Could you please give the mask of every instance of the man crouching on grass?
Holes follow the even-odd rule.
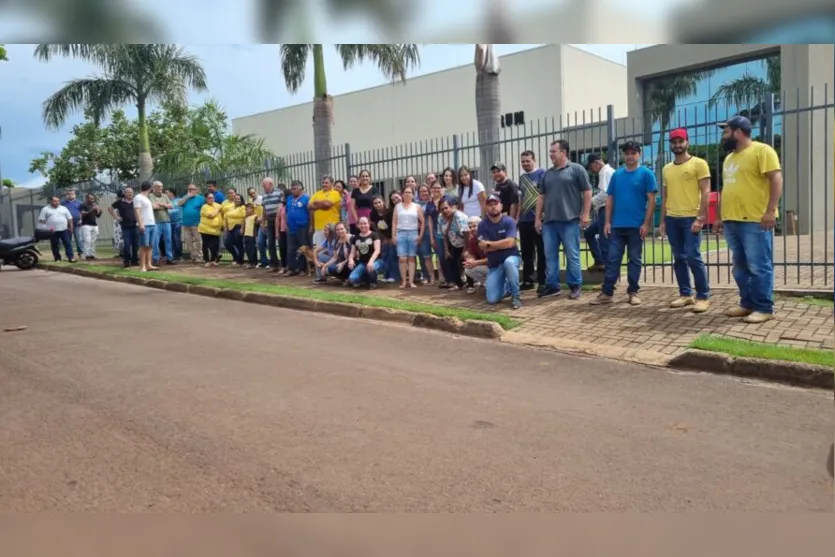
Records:
[[[478,227],[479,248],[486,254],[488,270],[485,284],[487,304],[496,304],[509,295],[512,300],[511,304],[513,309],[518,309],[522,307],[520,296],[519,274],[521,262],[517,245],[517,229],[515,220],[507,215],[502,214],[502,203],[498,195],[494,194],[489,196],[486,202],[486,208],[487,218],[481,221]]]

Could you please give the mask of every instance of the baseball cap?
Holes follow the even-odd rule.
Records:
[[[675,139],[688,140],[688,134],[685,128],[678,128],[671,131],[669,135],[669,139],[671,140]]]
[[[630,140],[621,145],[621,151],[634,150],[638,152],[642,152],[642,145],[636,141]]]
[[[501,162],[496,162],[491,166],[490,170],[492,171],[497,170],[502,171],[506,171],[507,169],[505,164]]]
[[[486,203],[489,203],[494,201],[499,203],[501,202],[501,198],[496,194],[492,194],[487,198]]]
[[[726,127],[729,127],[733,130],[742,130],[743,132],[750,133],[752,129],[751,122],[745,116],[736,115],[724,122],[719,123],[718,126],[723,129]]]

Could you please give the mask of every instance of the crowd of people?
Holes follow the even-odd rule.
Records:
[[[308,196],[301,181],[293,180],[288,188],[264,177],[261,194],[251,187],[244,196],[231,187],[225,194],[210,180],[204,193],[193,183],[182,196],[158,182],[141,184],[139,194],[126,187],[109,209],[116,223],[116,236],[124,264],[152,272],[162,263],[175,264],[186,254],[191,262],[216,267],[225,248],[234,265],[266,269],[281,276],[298,276],[313,267],[317,285],[334,279],[346,286],[376,288],[378,282],[397,283],[402,290],[423,285],[472,293],[481,286],[490,305],[509,298],[512,308],[521,308],[521,291],[535,288],[539,299],[561,296],[560,253],[565,256],[569,300],[582,297],[581,236],[595,261],[591,269],[604,272],[602,290],[589,301],[593,306],[612,303],[626,255],[627,303],[638,306],[643,242],[652,233],[657,185],[655,174],[641,163],[642,144],[629,140],[620,147],[624,165],[615,169],[596,154],[589,156],[586,167],[569,160],[569,142],[559,139],[549,146],[550,168],[540,169],[532,150],[521,153],[519,185],[509,178],[506,164],[497,161],[491,168],[494,185],[488,190],[467,166],[428,174],[420,185],[414,175],[406,177],[401,188],[383,197],[366,169],[344,182],[325,175],[316,193]],[[757,324],[773,318],[773,266],[770,246],[783,182],[775,149],[751,139],[751,123],[739,115],[722,124],[724,145],[728,153],[723,166],[723,188],[716,229],[723,230],[733,258],[733,274],[740,291],[740,304],[726,315]],[[678,128],[668,135],[674,160],[663,168],[660,234],[669,238],[680,295],[669,306],[701,313],[709,310],[710,286],[700,250],[711,188],[708,163],[690,154],[687,130]],[[96,219],[102,212],[91,195],[80,205],[72,192],[62,204],[56,197],[42,212],[40,222],[53,226],[53,255],[59,260],[61,242],[69,260],[74,260],[70,238],[75,234],[78,250],[87,259],[95,258]],[[594,196],[589,173],[598,175],[598,191]]]

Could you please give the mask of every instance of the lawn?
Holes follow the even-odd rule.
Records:
[[[835,367],[835,354],[828,350],[803,349],[736,339],[714,335],[702,335],[694,340],[688,347],[691,348],[727,354],[736,357],[743,357],[804,363],[830,367]]]
[[[243,291],[264,293],[325,301],[386,308],[418,313],[425,313],[443,317],[455,317],[463,321],[472,320],[494,321],[507,331],[518,326],[520,322],[498,312],[486,312],[400,300],[394,298],[306,288],[294,286],[247,283],[217,279],[204,278],[163,272],[144,273],[134,269],[125,269],[121,267],[77,263],[75,267],[103,274],[130,276],[146,279],[156,279],[171,282]]]

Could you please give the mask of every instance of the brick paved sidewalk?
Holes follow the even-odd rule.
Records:
[[[163,267],[165,272],[218,279],[293,286],[339,292],[357,292],[364,295],[385,296],[418,302],[484,311],[500,311],[522,322],[514,332],[540,337],[547,337],[662,353],[671,356],[679,353],[700,334],[717,334],[742,339],[802,348],[833,349],[833,335],[835,331],[832,308],[781,299],[776,302],[777,318],[764,324],[751,325],[723,316],[723,311],[736,305],[738,299],[734,290],[714,290],[710,312],[698,315],[686,311],[669,309],[668,304],[677,295],[674,288],[659,286],[646,286],[641,291],[642,306],[631,306],[625,303],[625,294],[616,292],[616,302],[609,306],[590,306],[588,302],[597,293],[585,292],[580,300],[556,299],[538,300],[533,291],[523,293],[523,309],[513,312],[507,303],[492,307],[485,304],[483,290],[477,289],[475,294],[442,291],[433,286],[404,291],[393,285],[382,285],[374,291],[347,289],[334,282],[324,285],[314,285],[309,277],[282,278],[260,269],[249,270],[223,266],[212,269],[190,265]]]

